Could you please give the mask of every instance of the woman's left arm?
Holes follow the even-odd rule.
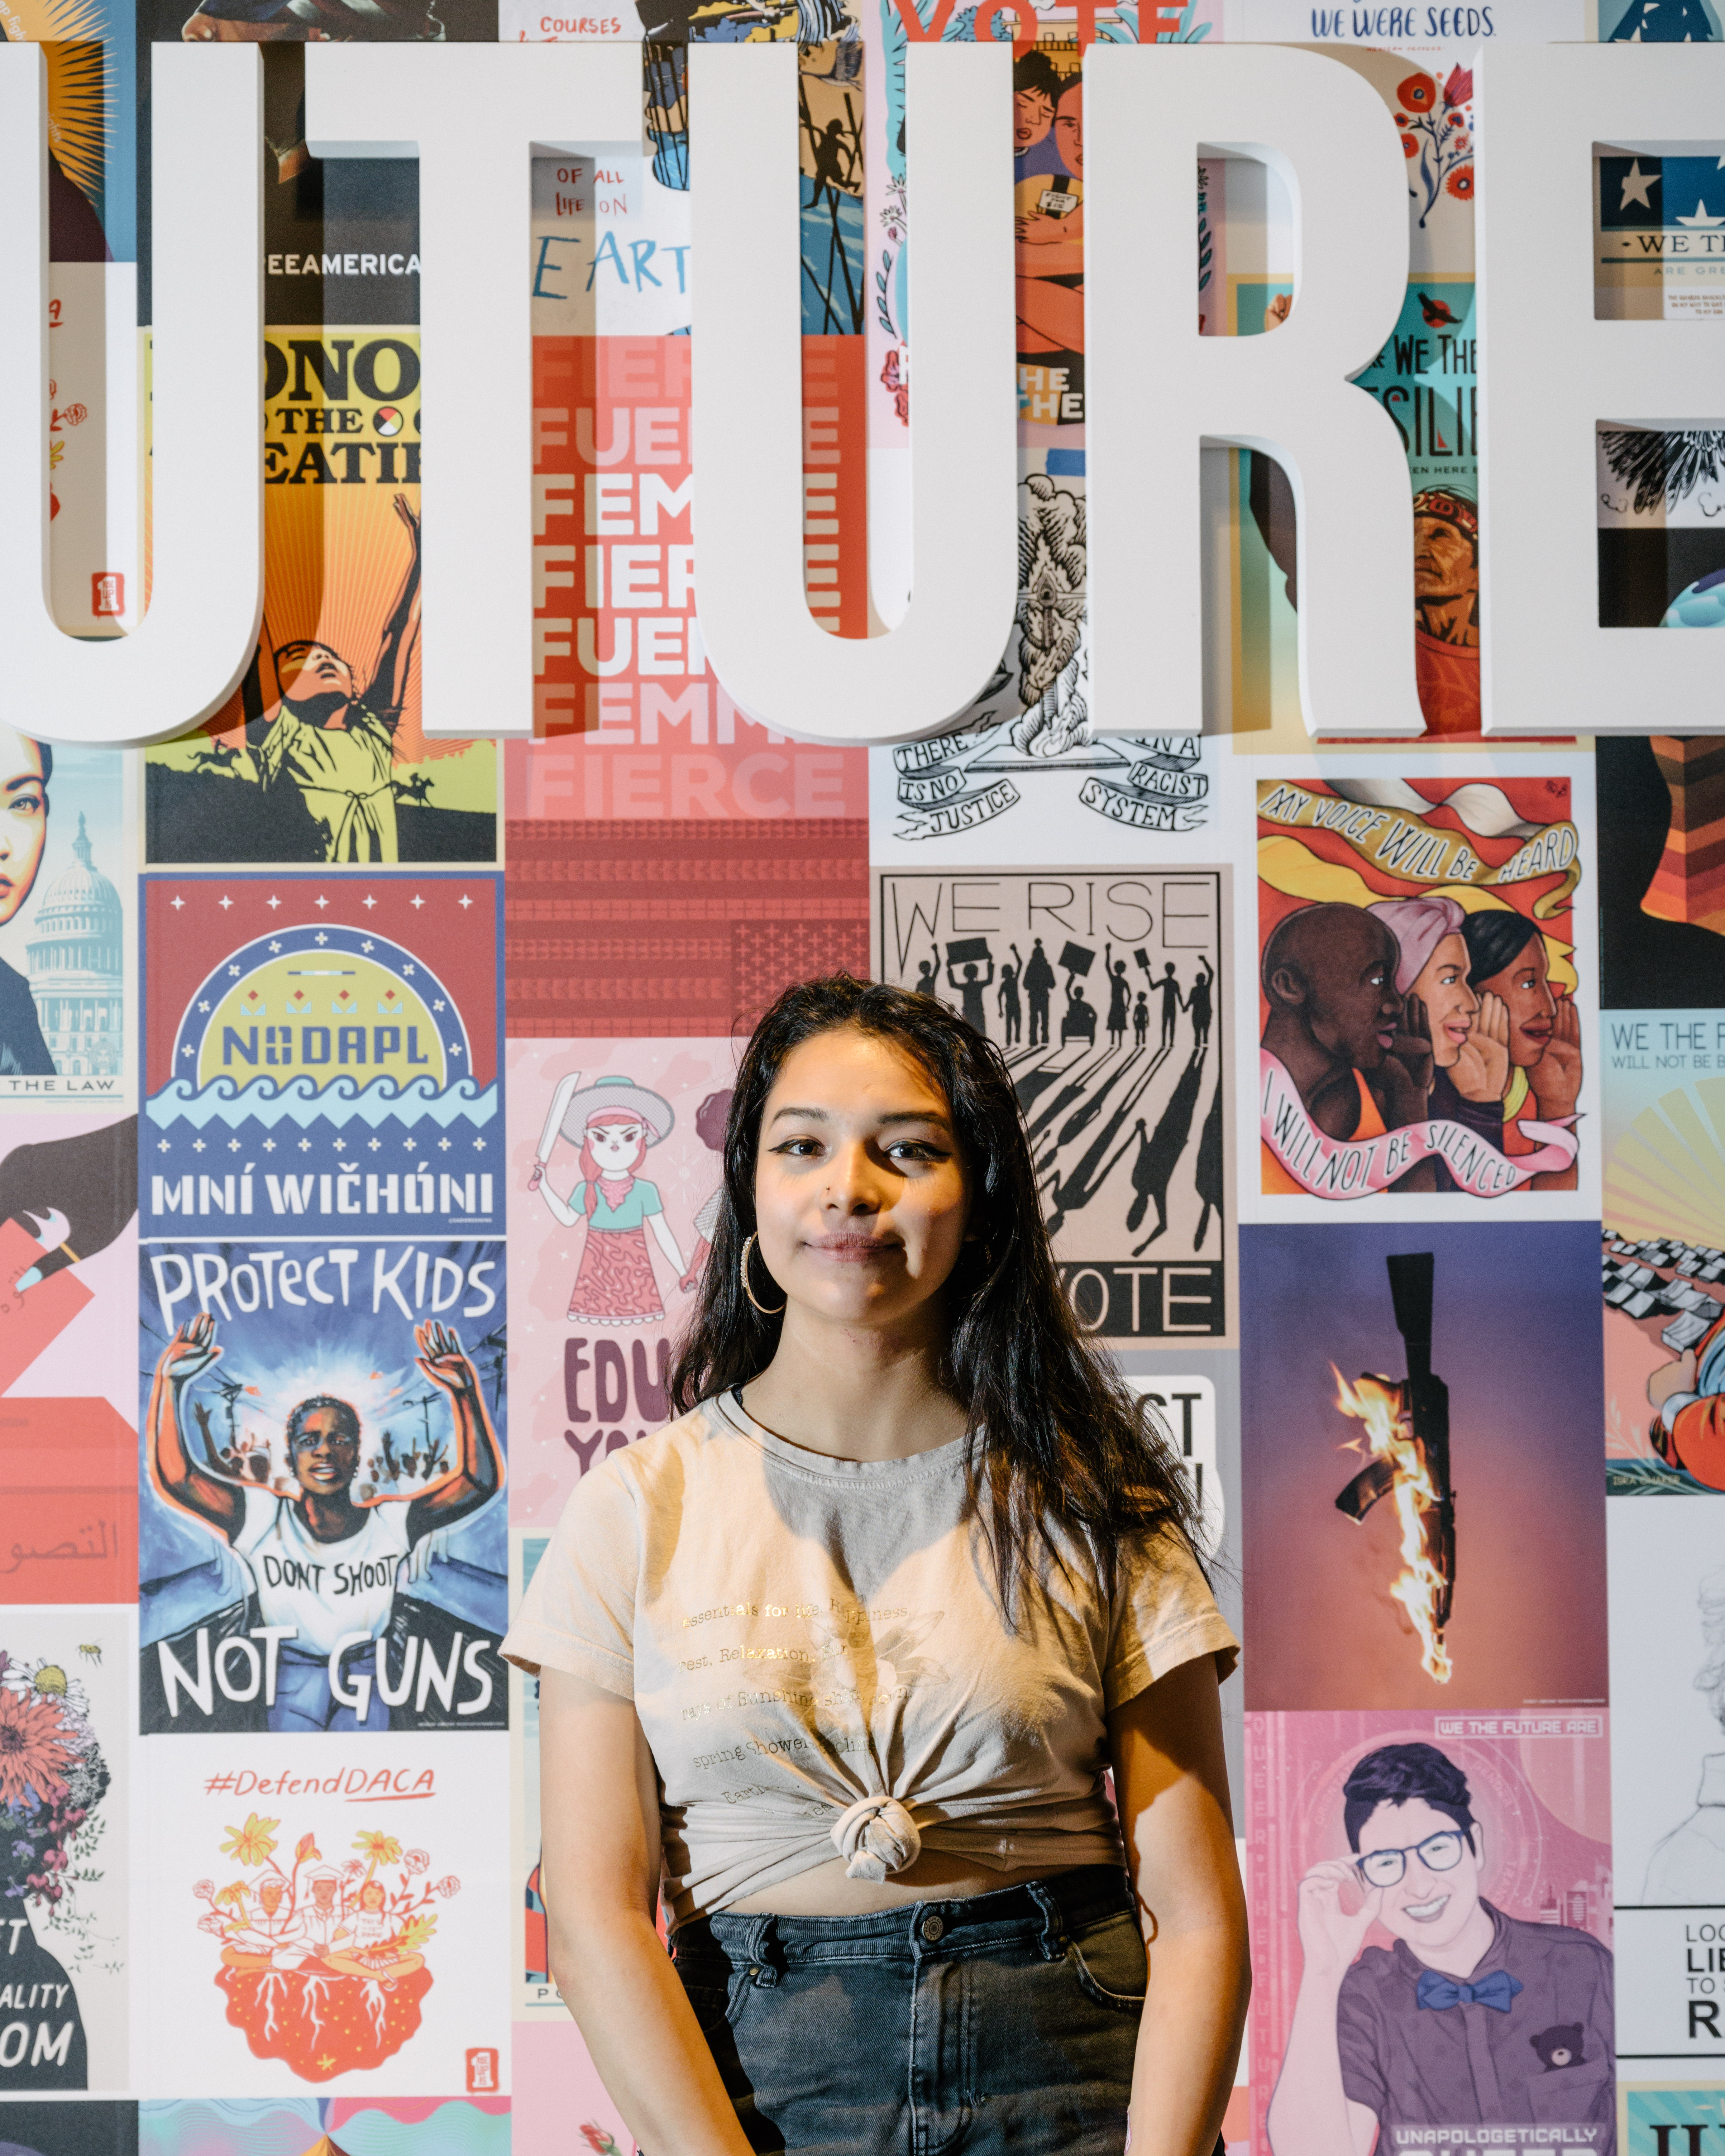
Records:
[[[1229,1804],[1215,1661],[1206,1654],[1171,1671],[1106,1717],[1120,1822],[1147,1943],[1150,1979],[1135,2060],[1130,2138],[1133,2156],[1212,2156],[1233,2084],[1250,1987],[1245,1904]]]

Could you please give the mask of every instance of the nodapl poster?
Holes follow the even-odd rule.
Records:
[[[1582,875],[1582,850],[1567,776],[1478,780],[1392,778],[1258,783],[1260,1187],[1265,1195],[1347,1202],[1383,1194],[1450,1194],[1485,1199],[1578,1189],[1581,1122],[1589,1106],[1574,894]]]
[[[133,1100],[136,913],[131,762],[117,752],[43,744],[0,726],[0,1110],[130,1104]]]
[[[1026,1119],[1060,1276],[1080,1324],[1094,1337],[1136,1344],[1181,1337],[1221,1343],[1233,1325],[1223,1153],[1228,1084],[1221,1036],[1221,955],[1226,946],[1227,871],[1090,869],[875,874],[874,978],[942,998],[1003,1050]]]
[[[146,858],[152,863],[229,861],[364,865],[495,860],[495,749],[493,742],[428,740],[420,725],[419,355],[416,329],[270,329],[264,336],[265,604],[259,649],[234,699],[196,731],[146,751]]]
[[[550,1531],[577,1479],[608,1455],[669,1419],[666,1388],[676,1340],[691,1316],[718,1209],[723,1137],[738,1049],[730,1040],[513,1041],[508,1050],[511,1140],[509,1168],[513,1209],[511,1319],[518,1414],[510,1523]]]
[[[1714,1504],[1702,1496],[1655,1505],[1614,1502],[1609,1504],[1615,1847],[1618,1887],[1616,1939],[1624,1975],[1617,2039],[1620,2071],[1637,2080],[1717,2073],[1725,2053],[1725,1850],[1716,1829],[1725,1798],[1725,1578]]]
[[[1264,1713],[1247,1715],[1248,1879],[1255,1978],[1250,2027],[1255,2144],[1276,2153],[1320,2145],[1405,2150],[1615,2152],[1610,1812],[1606,1714],[1554,1707],[1539,1712]]]
[[[146,2021],[146,2095],[214,2088],[249,2097],[363,2091],[366,2100],[444,2090],[494,2098],[508,2092],[507,1869],[498,1795],[506,1784],[507,1740],[501,1732],[457,1747],[420,1737],[364,1737],[335,1746],[280,1746],[237,1733],[145,1748],[154,1826],[142,1913],[149,1937],[173,1958],[176,1980],[151,1992]],[[495,2148],[477,2138],[453,2146]],[[398,2134],[373,2145],[401,2147]]]
[[[1616,1495],[1725,1491],[1725,1360],[1716,1337],[1725,1313],[1725,1248],[1711,1242],[1725,1205],[1725,1011],[1670,1009],[1608,1012],[1602,1015],[1605,1120],[1602,1249],[1608,1487]]]
[[[141,1199],[145,1231],[224,1235],[246,1219],[267,1234],[501,1232],[499,881],[490,876],[437,875],[356,880],[322,875],[147,878],[145,887],[150,949]]]
[[[1449,1709],[1605,1703],[1606,1645],[1602,1599],[1576,1594],[1575,1580],[1601,1576],[1605,1513],[1596,1450],[1601,1411],[1599,1336],[1583,1299],[1592,1281],[1595,1229],[1589,1223],[1493,1222],[1479,1225],[1245,1227],[1241,1229],[1243,1562],[1253,1645],[1245,1674],[1248,1707]]]
[[[25,2092],[124,2089],[132,2085],[128,2020],[132,1953],[129,1907],[132,1614],[125,1608],[9,1608],[0,1612],[0,1873],[5,1887],[0,1919],[0,2100]],[[0,2114],[0,2140],[13,2141],[9,2105]]]
[[[141,1715],[146,1732],[482,1731],[506,1726],[506,1689],[497,1647],[506,1623],[505,1245],[427,1237],[426,1240],[142,1245],[140,1575],[144,1608]]]
[[[137,2123],[137,2156],[208,2156],[215,2148],[268,2148],[275,2156],[408,2156],[415,2150],[434,2150],[436,2156],[511,2156],[511,2104],[506,2097],[477,2093],[461,2097],[282,2097],[272,2099],[231,2100],[193,2097],[144,2102]]]

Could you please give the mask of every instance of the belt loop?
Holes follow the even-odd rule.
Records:
[[[1055,1897],[1043,1881],[1032,1880],[1026,1883],[1028,1892],[1041,1910],[1043,1921],[1037,1943],[1045,1961],[1064,1957],[1067,1943],[1065,1920]]]
[[[774,1917],[768,1914],[754,1917],[743,1939],[743,1957],[747,1964],[749,1979],[759,1986],[770,1986],[777,1984],[779,1971],[773,1957],[778,1948],[773,1934]]]

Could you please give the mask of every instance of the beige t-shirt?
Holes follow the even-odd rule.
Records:
[[[912,1861],[920,1845],[1002,1871],[1124,1861],[1107,1792],[1105,1713],[1182,1663],[1211,1652],[1225,1677],[1238,1649],[1189,1551],[1169,1535],[1126,1553],[1112,1609],[1056,1576],[1026,1599],[1015,1632],[1003,1624],[985,1554],[965,1518],[963,1440],[906,1459],[860,1464],[790,1445],[754,1423],[732,1394],[611,1455],[583,1477],[567,1504],[501,1651],[531,1672],[548,1666],[634,1699],[660,1779],[666,1893],[675,1922],[711,1912],[844,1853],[854,1876],[879,1878]]]

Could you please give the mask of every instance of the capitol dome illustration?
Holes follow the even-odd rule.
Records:
[[[77,860],[52,886],[38,907],[27,949],[29,983],[46,1044],[60,1075],[119,1075],[123,1050],[122,907],[116,886],[95,865],[82,812],[73,850]]]

